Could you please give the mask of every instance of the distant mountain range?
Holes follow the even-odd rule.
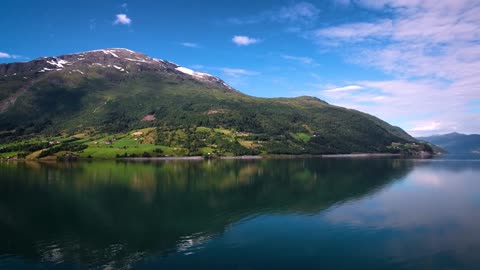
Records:
[[[480,154],[480,135],[476,134],[469,135],[457,133],[451,133],[447,134],[441,135],[436,135],[428,137],[420,137],[417,139],[424,141],[429,142],[442,148],[449,153],[456,154],[468,154],[473,153]]]
[[[260,98],[246,95],[236,90],[217,77],[204,73],[194,71],[165,60],[152,58],[144,54],[125,49],[104,49],[52,57],[39,58],[29,62],[0,64],[0,152],[5,156],[26,156],[30,158],[65,155],[71,153],[82,156],[111,158],[116,156],[149,155],[196,155],[297,154],[403,152],[432,151],[428,145],[420,143],[404,131],[366,113],[331,105],[315,97],[279,98]]]

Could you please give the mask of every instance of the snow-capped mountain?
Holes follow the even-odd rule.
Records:
[[[42,57],[29,62],[24,62],[4,64],[0,64],[0,79],[33,79],[42,75],[54,72],[65,72],[69,74],[77,73],[88,77],[88,70],[92,68],[97,69],[103,68],[125,74],[136,73],[145,71],[154,72],[164,72],[178,75],[186,79],[191,79],[202,82],[208,85],[234,90],[222,80],[212,75],[206,73],[198,72],[165,60],[153,58],[141,53],[122,48],[111,48],[70,54],[53,57]]]

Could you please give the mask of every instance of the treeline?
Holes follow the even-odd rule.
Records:
[[[238,141],[234,135],[230,136],[217,132],[213,128],[200,131],[197,131],[197,127],[193,127],[182,129],[171,129],[164,127],[157,128],[157,137],[156,144],[165,146],[182,148],[186,150],[186,155],[194,156],[195,155],[202,155],[201,148],[215,146],[211,154],[224,155],[228,153],[235,155],[253,155],[261,153],[257,150],[251,149],[242,146]]]
[[[7,146],[3,147],[0,147],[0,153],[17,152],[34,152],[43,149],[47,148],[51,145],[50,144],[49,142],[37,142],[33,143],[20,143]]]
[[[64,144],[56,145],[54,146],[44,150],[39,154],[38,158],[40,158],[52,155],[61,151],[76,152],[81,151],[87,148],[88,146],[84,144],[80,144],[74,143],[75,144],[70,144],[66,143],[68,144]]]

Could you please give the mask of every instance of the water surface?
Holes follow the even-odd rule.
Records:
[[[480,161],[474,158],[462,158],[433,160],[375,159],[341,159],[248,160],[149,162],[125,162],[105,161],[66,163],[0,162],[0,269],[176,269],[180,268],[229,269],[480,269]]]

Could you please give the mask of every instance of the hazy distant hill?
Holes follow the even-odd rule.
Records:
[[[38,142],[47,140],[56,144],[78,140],[88,148],[80,153],[98,154],[91,151],[100,144],[108,144],[112,149],[107,156],[134,153],[155,151],[175,155],[186,155],[211,153],[236,155],[243,154],[273,153],[303,154],[402,151],[403,145],[417,141],[401,129],[365,113],[331,105],[314,97],[280,98],[259,98],[246,95],[232,88],[222,80],[209,74],[196,72],[167,61],[153,58],[125,49],[106,49],[53,57],[46,57],[23,63],[0,64],[0,142],[9,143],[9,147],[3,146],[3,152],[22,153],[44,150],[44,155],[67,151],[79,151],[83,148],[58,147],[51,151],[45,152],[51,146]],[[28,140],[26,144],[35,146],[27,148],[12,147],[12,142]],[[391,149],[392,143],[401,143]],[[125,137],[121,144],[116,141]]]
[[[469,135],[457,133],[450,133],[448,134],[431,136],[429,137],[423,137],[417,138],[434,144],[441,147],[450,153],[455,154],[480,153],[480,135],[476,134]]]

